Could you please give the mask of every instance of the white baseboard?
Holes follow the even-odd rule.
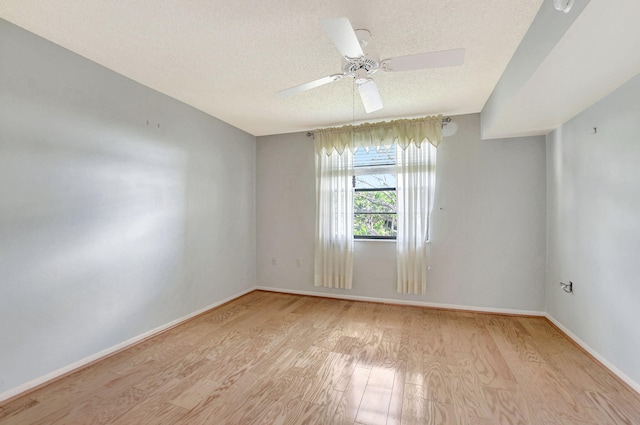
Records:
[[[426,302],[409,300],[392,299],[373,297],[358,296],[346,294],[340,294],[298,290],[277,288],[271,287],[257,286],[256,289],[265,291],[285,293],[330,298],[359,301],[375,302],[380,303],[401,305],[427,307],[456,310],[515,315],[537,316],[544,317],[547,313],[539,311],[482,307],[439,303]]]
[[[188,320],[205,312],[242,296],[255,290],[255,286],[238,293],[170,322],[118,344],[82,359],[78,361],[30,381],[8,390],[0,394],[0,403],[4,401],[17,396],[42,385],[81,368],[137,343],[178,325]]]
[[[577,344],[599,362],[607,368],[614,374],[637,392],[640,393],[640,384],[636,382],[616,367],[616,366],[578,337],[560,322],[550,314],[545,313],[545,317],[550,321]]]

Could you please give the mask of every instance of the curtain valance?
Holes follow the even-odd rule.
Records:
[[[359,146],[368,149],[373,147],[397,145],[405,150],[412,142],[416,147],[420,147],[425,140],[436,148],[442,140],[442,115],[415,119],[407,119],[376,123],[367,123],[355,126],[350,125],[337,128],[318,129],[314,131],[316,155],[324,152],[329,156],[334,150],[341,154],[348,148],[353,154]]]

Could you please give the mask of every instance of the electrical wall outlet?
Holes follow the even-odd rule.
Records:
[[[277,265],[277,261],[276,257],[272,257],[271,262],[272,266],[273,266]]]

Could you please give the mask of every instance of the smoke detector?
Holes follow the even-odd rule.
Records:
[[[569,13],[573,5],[575,0],[554,0],[554,8],[559,11],[561,11],[565,13]]]

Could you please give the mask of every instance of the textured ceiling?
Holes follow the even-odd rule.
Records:
[[[105,1],[93,0],[0,0],[0,17],[130,78],[188,104],[256,136],[299,131],[366,120],[371,121],[442,113],[452,115],[477,112],[481,110],[541,5],[543,0],[396,0],[392,1],[298,0],[237,0],[233,1],[189,0]],[[383,110],[366,115],[357,95],[354,103],[352,79],[346,79],[288,98],[275,96],[276,91],[339,72],[341,64],[340,55],[321,28],[320,19],[348,17],[355,28],[367,28],[372,34],[372,42],[382,58],[456,48],[466,48],[465,64],[460,67],[398,73],[377,72],[374,76],[385,106]]]

